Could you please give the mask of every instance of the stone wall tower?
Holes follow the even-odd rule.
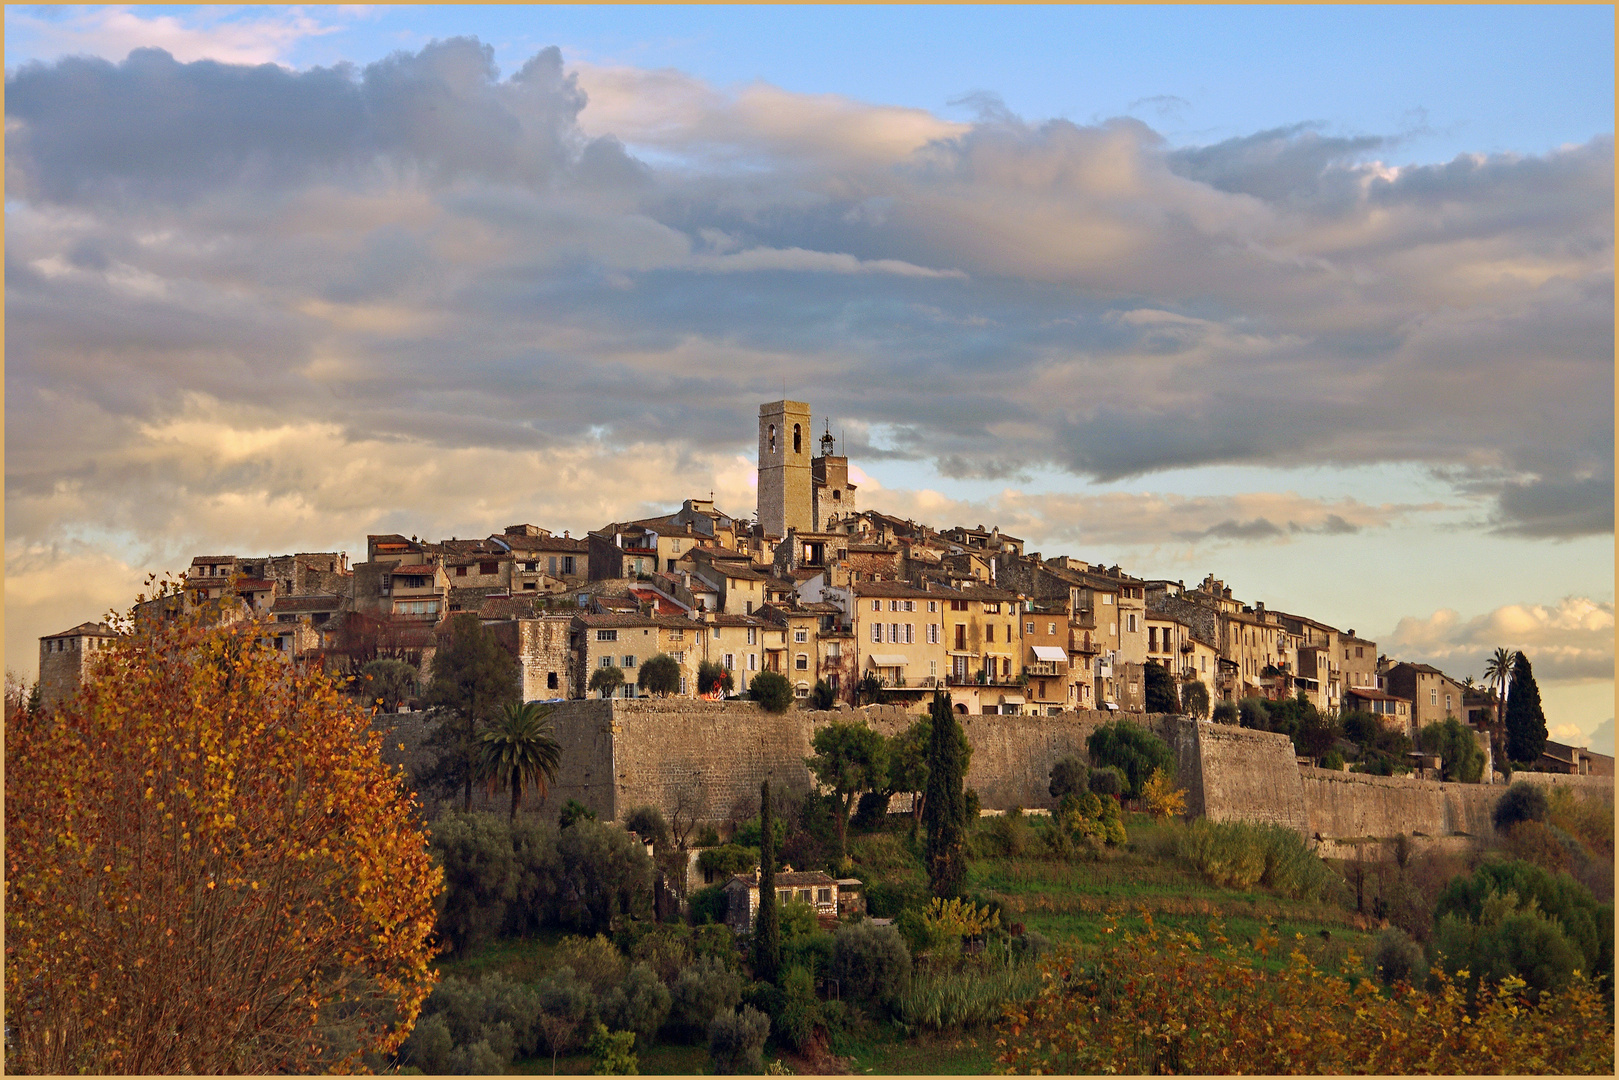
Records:
[[[835,442],[828,429],[820,440],[821,454],[811,461],[814,509],[815,531],[828,531],[830,520],[856,513],[855,496],[856,486],[848,482],[848,457],[834,454]]]
[[[760,405],[757,505],[757,518],[766,535],[784,537],[789,528],[802,532],[815,530],[810,463],[812,435],[810,406],[806,403],[783,400]]]

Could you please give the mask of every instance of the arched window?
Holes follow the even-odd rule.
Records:
[[[768,445],[770,453],[774,454],[776,451],[776,433],[773,423],[768,430],[769,436]]]
[[[801,426],[796,423],[793,427],[793,451],[795,455],[802,453],[801,440]]]

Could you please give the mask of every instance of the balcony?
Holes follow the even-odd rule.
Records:
[[[1071,616],[1069,620],[1070,627],[1086,630],[1096,630],[1096,622],[1094,609],[1080,609]]]
[[[927,676],[909,680],[905,676],[901,675],[896,677],[881,677],[881,683],[884,689],[897,690],[933,690],[942,684],[937,676]]]
[[[1026,677],[1056,677],[1063,674],[1056,662],[1046,661],[1039,661],[1024,665],[1023,672]]]

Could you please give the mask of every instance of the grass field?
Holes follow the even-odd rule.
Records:
[[[1250,940],[1264,931],[1294,942],[1320,966],[1338,968],[1350,951],[1367,956],[1377,932],[1369,920],[1331,902],[1293,900],[1262,889],[1223,889],[1213,885],[1175,854],[1178,823],[1157,823],[1145,815],[1128,816],[1129,842],[1122,848],[1082,854],[1065,861],[1035,856],[976,858],[970,861],[967,891],[1000,903],[1005,923],[1019,922],[1060,944],[1084,948],[1101,942],[1107,914],[1115,913],[1126,926],[1138,925],[1142,908],[1161,924],[1201,931],[1217,919],[1232,940]],[[937,1034],[909,1032],[887,1021],[869,1022],[838,1037],[832,1051],[848,1072],[896,1075],[956,1075],[993,1073],[996,1053],[990,1028]],[[849,838],[855,876],[925,888],[925,872],[901,822],[889,831]],[[497,942],[466,959],[440,961],[441,974],[469,976],[498,971],[527,982],[543,977],[560,931],[523,940]],[[637,1049],[642,1074],[695,1075],[708,1070],[707,1047],[658,1043]],[[558,1058],[555,1071],[565,1074],[589,1073],[589,1057],[576,1054]],[[550,1057],[517,1061],[510,1072],[545,1075],[553,1069]],[[779,1058],[799,1072],[827,1061],[805,1062],[768,1044],[766,1062]]]

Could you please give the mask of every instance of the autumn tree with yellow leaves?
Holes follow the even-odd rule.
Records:
[[[14,716],[6,727],[5,1066],[8,1072],[106,1073],[330,1072],[375,1066],[404,1039],[432,985],[434,901],[442,885],[417,811],[397,772],[383,763],[368,717],[323,672],[278,658],[251,621],[219,626],[218,613],[198,611],[123,623],[124,636],[102,654],[80,693],[55,711]]]

